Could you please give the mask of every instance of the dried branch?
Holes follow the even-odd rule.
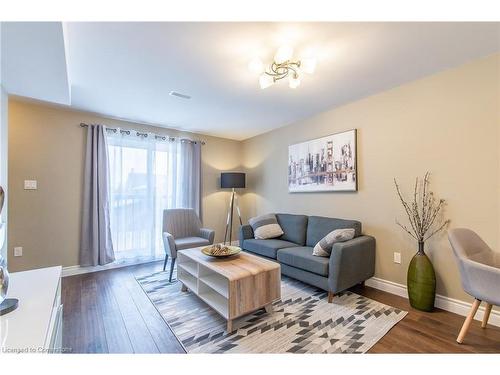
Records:
[[[430,173],[426,172],[422,184],[422,219],[423,223],[428,222],[429,213],[430,211],[430,207],[432,207],[432,202],[428,197],[427,192],[428,194],[428,184],[429,180],[428,179],[429,174]]]
[[[433,213],[433,210],[435,202],[434,196],[432,192],[429,192],[426,198],[426,210],[425,219],[427,223],[429,223]]]
[[[427,184],[428,172],[425,173],[424,178],[422,185],[422,215],[424,221],[426,216],[427,199],[426,201]]]
[[[441,199],[437,207],[433,208],[431,216],[426,227],[426,231],[430,229],[438,215],[441,210],[442,206],[443,206],[445,201]]]
[[[415,180],[414,191],[414,199],[412,203],[413,210],[413,214],[416,221],[416,225],[419,232],[420,233],[422,233],[422,223],[420,218],[417,200],[418,188],[418,176]]]
[[[411,236],[417,240],[418,240],[415,236],[411,231],[407,229],[407,227],[403,225],[396,220],[396,224],[402,228],[404,230]]]
[[[426,172],[422,180],[417,177],[415,181],[412,201],[406,201],[396,180],[394,182],[398,196],[407,215],[411,229],[396,220],[396,224],[415,239],[420,242],[424,242],[445,228],[449,224],[449,220],[445,221],[433,231],[428,234],[433,227],[439,215],[442,211],[445,205],[445,201],[441,198],[437,203],[434,194],[429,189],[430,181],[429,176],[429,172]]]
[[[423,240],[426,241],[439,232],[447,226],[450,222],[450,220],[446,220],[440,227],[435,230],[429,235]]]
[[[401,192],[398,184],[397,183],[396,179],[394,179],[394,181],[398,195],[402,204],[405,209],[407,215],[414,234],[415,239],[418,235],[418,232],[416,227],[415,226],[413,221],[414,219],[411,213],[411,212],[410,208],[408,204],[404,199]]]

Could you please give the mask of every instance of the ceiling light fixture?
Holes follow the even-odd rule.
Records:
[[[288,77],[289,87],[292,88],[296,88],[301,84],[300,76],[301,72],[311,74],[315,71],[316,65],[316,59],[312,58],[307,58],[299,60],[293,60],[293,49],[289,46],[283,46],[278,49],[274,57],[274,61],[269,66],[265,67],[261,60],[257,58],[250,61],[248,65],[249,70],[255,73],[260,73],[259,82],[261,89],[269,87],[278,81]]]

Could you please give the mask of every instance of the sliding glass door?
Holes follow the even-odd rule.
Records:
[[[176,180],[179,148],[177,142],[160,142],[150,137],[132,135],[128,136],[117,133],[108,136],[108,145],[110,169],[110,201],[111,227],[114,249],[117,260],[125,260],[136,261],[152,259],[164,255],[162,239],[162,220],[163,210],[176,205],[172,195],[175,191],[174,187]]]

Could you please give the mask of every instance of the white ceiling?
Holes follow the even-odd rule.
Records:
[[[1,68],[2,84],[9,94],[23,96],[66,105],[71,103],[70,88],[67,71],[67,59],[62,23],[58,22],[45,23],[41,22],[2,22],[1,47]]]
[[[5,88],[11,93],[64,104],[57,92],[65,83],[72,107],[109,116],[241,140],[302,119],[328,109],[474,59],[500,51],[500,23],[170,23],[67,23],[60,29],[66,43],[67,54],[58,40],[40,42],[42,31],[35,32],[23,23],[25,39],[15,38],[13,42],[2,37],[2,63],[10,66],[2,72],[9,77]],[[318,59],[317,73],[303,77],[301,86],[293,91],[284,82],[264,90],[259,89],[258,78],[247,70],[247,63],[256,56],[269,61],[281,44],[291,44],[300,56],[305,51],[314,52]],[[55,60],[45,68],[60,69],[60,79],[52,78],[53,85],[32,75],[41,73],[35,69],[37,60],[29,61],[31,86],[14,70],[28,63],[19,61],[15,46],[20,49],[24,49],[45,47],[44,60]],[[177,91],[192,96],[189,101],[170,96],[169,91]],[[48,51],[57,44],[59,53]],[[36,43],[28,42],[29,33]]]

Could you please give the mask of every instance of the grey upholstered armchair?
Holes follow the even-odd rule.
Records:
[[[163,241],[166,254],[165,257],[163,270],[165,270],[169,255],[171,258],[171,263],[169,280],[171,283],[175,261],[177,257],[177,250],[185,249],[213,244],[216,231],[201,227],[201,223],[195,211],[192,209],[178,208],[180,209],[168,209],[164,210],[163,221]]]
[[[486,306],[481,327],[485,329],[493,305],[500,305],[500,253],[492,251],[488,246],[476,233],[471,230],[462,228],[457,228],[449,231],[448,237],[455,255],[457,259],[463,288],[467,293],[475,298],[472,308],[464,323],[457,339],[457,343],[462,343],[472,321],[482,301],[486,302]]]

